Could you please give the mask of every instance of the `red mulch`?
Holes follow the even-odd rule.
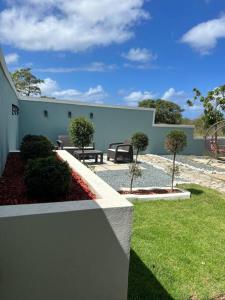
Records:
[[[124,195],[128,194],[143,195],[155,195],[162,194],[175,193],[179,193],[180,191],[176,189],[175,188],[172,192],[171,189],[154,189],[148,190],[141,189],[137,190],[133,190],[131,194],[130,191],[119,191],[119,193]]]
[[[25,185],[23,179],[24,170],[25,166],[21,158],[19,153],[11,153],[8,157],[3,175],[0,178],[0,205],[30,204],[44,202],[52,202],[48,199],[40,199],[32,197],[28,198]],[[89,190],[88,186],[81,178],[77,173],[73,171],[72,174],[71,187],[69,193],[65,196],[59,196],[56,200],[55,198],[53,202],[64,201],[92,200],[96,198],[94,194]]]

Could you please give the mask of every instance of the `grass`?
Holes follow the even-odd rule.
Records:
[[[129,299],[135,300],[164,299],[175,299],[179,300],[188,299],[210,299],[222,293],[225,293],[225,197],[214,190],[201,187],[197,185],[182,185],[187,189],[192,192],[192,196],[191,200],[169,201],[135,202],[134,217],[129,279]]]

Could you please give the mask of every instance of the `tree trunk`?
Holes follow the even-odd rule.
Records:
[[[172,176],[172,188],[171,189],[173,193],[174,187],[174,182],[175,168],[175,164],[176,152],[175,152],[173,157],[173,161]]]
[[[83,164],[85,162],[84,157],[84,147],[82,147],[82,158]]]
[[[137,149],[136,156],[135,164],[137,164],[138,159],[139,149]]]
[[[131,177],[130,188],[130,192],[132,195],[133,182],[134,176],[133,173]]]

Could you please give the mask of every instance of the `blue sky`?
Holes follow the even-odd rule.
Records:
[[[10,70],[25,67],[31,67],[35,75],[45,80],[41,87],[44,95],[71,100],[79,100],[88,102],[135,106],[139,100],[149,98],[163,98],[174,101],[186,109],[184,115],[192,118],[197,116],[202,112],[197,104],[192,109],[186,107],[186,100],[192,96],[192,89],[196,87],[205,92],[225,83],[225,0],[148,0],[73,0],[0,0],[0,44],[3,49]]]

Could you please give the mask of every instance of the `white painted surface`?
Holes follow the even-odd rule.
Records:
[[[1,272],[0,291],[0,299],[9,300],[41,300],[63,300],[61,299],[72,300],[102,300],[127,299],[130,240],[132,217],[132,204],[120,195],[68,153],[63,150],[57,153],[69,162],[70,166],[87,182],[99,198],[95,201],[76,201],[27,205],[0,206],[0,268]]]
[[[175,189],[180,191],[180,192],[168,194],[161,194],[145,195],[129,194],[123,195],[130,201],[139,200],[144,201],[163,200],[181,200],[190,199],[191,195],[191,193],[190,192],[179,188],[175,188]],[[164,189],[168,189],[168,187],[160,187],[162,188],[156,187],[145,187],[143,188],[133,188],[133,191],[141,190],[145,190]],[[127,188],[121,188],[121,191],[128,191],[131,189]]]

